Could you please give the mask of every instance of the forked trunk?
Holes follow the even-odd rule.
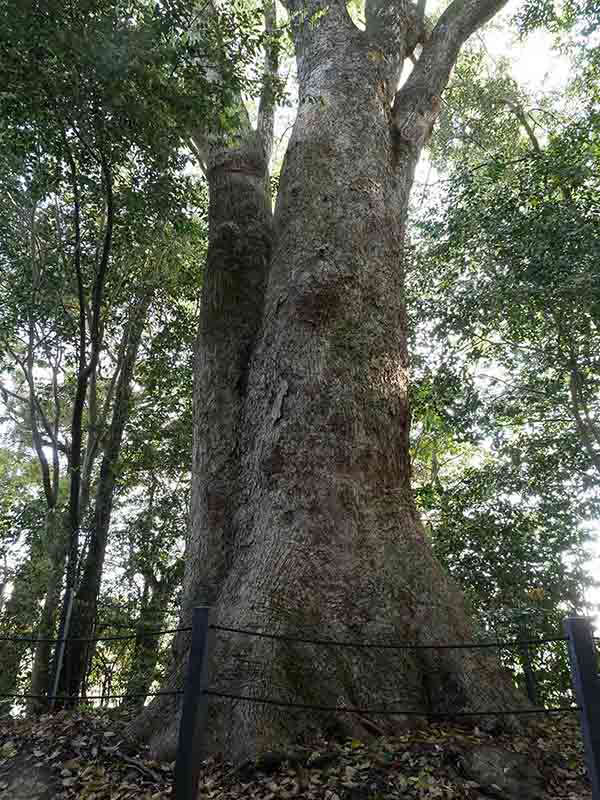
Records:
[[[245,546],[235,539],[239,528],[243,411],[247,393],[251,356],[261,322],[265,288],[272,243],[272,212],[268,166],[269,146],[259,132],[244,128],[237,141],[210,148],[205,166],[209,191],[209,246],[203,279],[201,317],[196,345],[194,393],[194,439],[192,459],[191,510],[191,529],[184,558],[182,625],[189,625],[191,608],[197,604],[216,603],[220,588],[234,562],[234,554]],[[164,727],[165,717],[176,717],[176,709],[167,700],[148,706],[131,727],[131,735],[148,737]],[[181,634],[175,643],[174,661],[167,685],[180,686],[187,661],[189,637]]]
[[[415,165],[451,66],[431,59],[431,45],[426,46],[420,60],[430,83],[422,87],[418,70],[396,97],[393,110],[372,41],[352,24],[342,3],[330,2],[315,19],[308,14],[292,14],[300,90],[298,114],[282,172],[274,222],[274,236],[261,333],[253,355],[241,417],[239,499],[234,506],[229,565],[216,584],[217,592],[195,592],[194,602],[211,602],[216,624],[280,635],[395,643],[462,643],[473,636],[460,593],[435,560],[413,506],[408,453],[407,353],[403,279],[403,229]],[[212,687],[230,694],[316,705],[398,709],[413,713],[500,709],[519,701],[494,662],[477,651],[354,649],[218,633],[211,665]],[[333,716],[257,702],[211,698],[210,747],[240,759],[329,724]],[[151,737],[156,753],[172,754],[176,717],[167,702],[153,704],[139,719],[133,732]],[[471,28],[477,4],[463,4],[443,19],[437,55],[451,61]],[[207,548],[216,532],[208,519],[196,533]],[[348,731],[362,723],[357,715],[338,715]],[[183,677],[183,659],[169,681],[174,686]]]

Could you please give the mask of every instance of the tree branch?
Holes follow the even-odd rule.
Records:
[[[533,147],[537,154],[541,154],[542,151],[539,142],[522,106],[509,98],[504,98],[503,102],[515,115],[525,131]]]
[[[584,379],[580,372],[578,363],[572,350],[571,355],[571,378],[574,384],[578,407],[583,411],[588,431],[593,437],[597,444],[600,445],[600,434],[596,424],[591,416],[588,404],[579,392],[579,387],[583,387]]]
[[[395,82],[390,96],[394,95],[405,58],[411,58],[417,44],[425,42],[427,37],[425,22],[425,10],[426,0],[419,0],[416,5],[410,0],[365,0],[365,11],[366,32],[373,45],[384,53],[389,71],[387,79]]]
[[[56,505],[58,498],[60,478],[60,463],[58,455],[58,438],[60,422],[61,408],[58,386],[58,376],[60,368],[61,353],[59,349],[56,360],[52,368],[52,385],[54,404],[53,435],[52,440],[54,444],[53,453],[53,482],[54,504]]]
[[[266,37],[265,60],[262,91],[259,105],[257,129],[264,149],[267,165],[270,160],[273,147],[275,100],[275,82],[278,76],[279,59],[278,54],[278,45],[275,38],[277,20],[275,0],[265,0],[264,5],[265,33]]]
[[[208,146],[204,132],[200,128],[196,128],[192,132],[189,139],[189,143],[192,151],[196,157],[199,165],[203,172],[206,173],[208,157]]]
[[[431,73],[432,88],[440,92],[444,89],[450,73],[456,61],[460,48],[470,36],[498,13],[508,0],[453,0],[438,21],[419,61],[419,76],[414,76],[421,78],[426,71]]]
[[[69,465],[69,540],[67,562],[66,587],[69,591],[75,588],[77,577],[77,562],[79,545],[80,508],[79,501],[80,497],[82,428],[83,410],[86,395],[89,372],[86,350],[87,343],[86,304],[81,261],[81,203],[78,178],[77,166],[67,138],[66,131],[63,131],[63,141],[69,168],[74,200],[73,207],[73,215],[75,239],[74,246],[74,268],[77,288],[79,321],[78,362],[76,387],[71,420],[71,441]],[[63,616],[67,608],[63,606]]]
[[[18,401],[23,404],[28,404],[28,399],[9,389],[4,385],[0,383],[0,392],[3,396],[4,402],[6,403],[8,397],[12,398]]]
[[[45,498],[48,508],[53,508],[54,494],[52,488],[49,465],[44,449],[42,438],[37,423],[37,410],[38,406],[33,377],[33,366],[34,358],[32,324],[31,318],[29,322],[30,330],[30,344],[27,354],[27,367],[25,374],[29,390],[29,401],[30,421],[33,446],[37,455],[42,475],[42,481]]]
[[[189,142],[192,150],[196,156],[202,169],[206,175],[211,151],[213,147],[212,137],[218,141],[219,136],[228,137],[232,134],[225,131],[217,120],[204,120],[189,131]],[[234,98],[239,116],[239,134],[244,130],[251,130],[249,114],[240,94]],[[218,21],[218,11],[213,1],[209,0],[203,7],[207,19]],[[216,68],[210,65],[205,65],[205,69],[209,68],[220,77]],[[196,18],[190,22],[190,28],[193,28]]]
[[[395,126],[401,137],[419,151],[430,133],[440,108],[441,95],[447,84],[461,47],[474,32],[489,20],[506,4],[507,0],[453,0],[439,19],[431,35],[423,44],[423,50],[411,74],[395,96],[393,108]]]
[[[95,368],[98,361],[101,344],[101,317],[103,293],[112,244],[112,237],[114,222],[114,206],[111,169],[103,151],[101,149],[100,156],[106,199],[106,218],[102,254],[92,293],[92,325],[90,330],[91,348],[91,354],[89,368],[90,372]]]
[[[35,324],[32,314],[32,307],[35,303],[39,282],[39,272],[38,265],[39,249],[36,244],[37,239],[36,230],[36,219],[37,205],[35,202],[31,207],[30,226],[30,252],[33,287],[32,288],[32,304],[28,307],[26,357],[22,359],[8,347],[6,347],[22,370],[28,389],[28,403],[32,441],[33,447],[36,453],[41,472],[43,489],[48,508],[54,508],[54,495],[50,473],[49,463],[44,450],[44,444],[38,426],[38,413],[45,427],[47,421],[37,396],[33,374],[36,345]]]
[[[570,375],[569,385],[571,404],[571,408],[575,422],[584,446],[597,472],[600,474],[600,454],[594,447],[590,434],[590,430],[582,416],[581,411],[581,401],[579,391],[579,376],[576,363],[572,363]]]
[[[129,327],[125,327],[120,342],[115,367],[106,392],[100,413],[95,415],[93,423],[89,430],[85,453],[83,460],[80,496],[80,505],[82,513],[86,510],[90,499],[91,476],[94,464],[100,448],[102,435],[106,428],[107,421],[117,381],[121,371],[125,349],[129,336]]]

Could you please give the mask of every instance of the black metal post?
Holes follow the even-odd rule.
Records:
[[[175,770],[175,800],[196,800],[201,761],[206,742],[208,698],[205,692],[208,686],[209,629],[210,609],[205,607],[193,608],[192,627],[192,638],[179,732]]]
[[[600,677],[598,673],[598,661],[591,623],[587,618],[572,617],[565,620],[565,628],[569,641],[569,651],[573,686],[577,702],[581,709],[580,713],[588,773],[592,784],[592,800],[600,800]]]

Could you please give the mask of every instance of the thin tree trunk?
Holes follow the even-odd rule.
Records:
[[[63,583],[66,554],[66,543],[64,527],[62,518],[54,508],[46,513],[46,531],[45,540],[49,545],[50,569],[45,598],[38,630],[38,635],[42,641],[36,644],[31,679],[31,694],[47,696],[50,688],[50,662],[52,650],[52,642],[42,640],[52,638],[55,634]],[[28,705],[29,713],[35,713],[47,708],[47,704],[40,699],[32,698]]]
[[[37,605],[41,599],[41,592],[36,595],[32,590],[36,585],[32,578],[32,573],[35,569],[35,559],[39,554],[32,552],[29,560],[22,566],[13,579],[13,590],[10,598],[6,601],[2,616],[2,633],[9,636],[20,637],[29,634],[37,621]],[[10,694],[16,692],[22,662],[29,654],[29,645],[18,642],[4,641],[0,653],[0,694]],[[14,700],[10,698],[0,698],[0,716],[8,711],[14,704]]]
[[[140,616],[136,629],[136,633],[126,693],[133,696],[125,705],[141,708],[144,704],[144,699],[156,677],[156,672],[160,651],[160,637],[154,636],[153,632],[162,629],[166,616],[168,603],[174,587],[173,582],[168,580],[158,581],[146,576],[146,589],[140,612]]]
[[[65,622],[67,614],[67,592],[76,590],[79,561],[79,540],[81,517],[82,458],[83,434],[83,415],[90,377],[97,370],[102,342],[102,327],[101,316],[106,278],[111,254],[114,219],[113,189],[111,168],[102,149],[96,155],[101,165],[106,203],[106,219],[103,232],[101,256],[95,276],[92,289],[89,338],[90,346],[89,359],[87,352],[87,306],[82,268],[81,196],[77,166],[65,132],[63,132],[63,142],[73,190],[74,220],[74,247],[73,264],[78,300],[78,331],[77,350],[78,360],[76,386],[70,427],[71,441],[69,464],[69,495],[67,515],[68,543],[66,570],[66,591],[61,610],[61,625]],[[71,662],[67,656],[66,666]]]
[[[20,365],[27,384],[32,442],[40,467],[46,510],[42,543],[50,562],[50,569],[38,633],[41,639],[53,636],[56,613],[60,599],[65,558],[64,543],[62,535],[62,521],[57,511],[60,483],[59,428],[61,409],[58,388],[59,365],[61,360],[60,354],[51,366],[53,409],[52,418],[47,417],[37,392],[34,371],[39,346],[34,315],[30,314],[28,320],[28,343],[25,359],[15,358]],[[42,640],[36,645],[31,676],[31,694],[46,694],[48,689],[49,666],[51,650],[51,643]],[[31,212],[31,253],[32,287],[34,298],[40,290],[40,266],[35,236],[37,207],[34,203]],[[40,429],[44,430],[49,439],[52,453],[52,464],[48,461],[47,448],[44,444]],[[28,703],[29,712],[43,707],[39,700],[32,699]]]
[[[143,543],[136,551],[135,556],[137,570],[143,575],[144,585],[138,622],[136,626],[136,636],[130,662],[126,693],[133,696],[127,699],[124,705],[143,708],[145,697],[155,679],[160,652],[161,637],[154,635],[156,631],[162,629],[168,613],[169,602],[182,577],[182,562],[178,561],[165,568],[156,549],[157,533],[155,529],[155,503],[156,493],[159,483],[154,474],[150,472],[147,488],[147,504],[142,531]]]
[[[410,488],[407,339],[403,279],[405,218],[416,162],[439,107],[439,100],[462,41],[503,3],[453,4],[442,17],[410,77],[389,106],[390,91],[381,83],[393,79],[373,56],[373,41],[352,24],[343,1],[289,3],[298,67],[299,109],[280,180],[261,335],[254,351],[241,416],[239,444],[241,459],[228,569],[215,572],[210,592],[205,591],[202,563],[195,564],[196,580],[188,576],[188,600],[210,602],[217,624],[290,636],[393,642],[464,642],[474,635],[459,591],[434,558],[415,510]],[[222,692],[318,705],[396,708],[415,713],[484,710],[522,703],[493,660],[478,651],[333,648],[261,638],[218,635],[210,671]],[[211,698],[210,747],[235,758],[243,758],[330,725],[331,715],[293,711],[269,704]],[[143,711],[131,732],[151,739],[156,754],[173,755],[177,715],[175,705],[162,697]],[[166,686],[181,686],[186,659],[180,658]],[[359,723],[349,715],[340,715],[338,724],[353,732]],[[202,532],[207,548],[217,529],[210,518]],[[214,424],[223,436],[228,420],[217,414]],[[406,35],[408,23],[401,18],[397,35]],[[379,728],[390,720],[374,716]]]
[[[124,429],[130,413],[132,381],[143,330],[145,325],[148,311],[154,292],[150,286],[140,299],[132,312],[127,335],[128,339],[115,393],[113,412],[102,460],[95,500],[94,520],[80,584],[76,595],[69,636],[79,639],[92,637],[107,544]],[[61,686],[67,696],[77,696],[80,692],[87,666],[87,654],[91,651],[85,642],[73,641],[66,652]]]

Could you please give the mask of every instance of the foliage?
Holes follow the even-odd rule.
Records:
[[[209,19],[195,25],[196,36],[185,35],[194,18],[187,3],[172,3],[169,15],[147,2],[86,2],[75,8],[64,3],[0,2],[3,74],[9,76],[0,93],[2,149],[0,153],[0,282],[5,300],[0,315],[0,357],[4,422],[20,452],[34,446],[38,464],[29,470],[29,492],[37,497],[43,487],[48,508],[65,509],[67,480],[81,479],[79,498],[84,539],[78,554],[81,560],[94,529],[93,496],[98,477],[97,462],[104,448],[133,309],[143,297],[152,297],[141,357],[148,366],[138,377],[134,407],[144,396],[147,382],[152,414],[137,417],[126,433],[144,438],[139,426],[155,424],[161,414],[159,394],[152,387],[161,366],[172,379],[163,417],[176,416],[177,365],[183,364],[183,384],[190,374],[191,332],[196,322],[196,300],[201,280],[205,232],[203,187],[182,145],[197,114],[218,114],[238,88],[261,37],[240,35],[240,23],[256,27],[252,14],[230,11],[218,31]],[[40,513],[29,531],[14,500],[24,481],[15,479],[3,499],[2,543],[11,542],[9,570],[17,581],[13,594],[29,574],[31,598],[43,598],[49,568],[62,569],[55,542],[48,541]],[[84,374],[83,463],[78,467],[75,413]],[[178,421],[180,451],[190,450],[190,414]],[[217,82],[208,75],[225,50],[231,67]],[[118,483],[118,495],[140,490],[132,471]],[[21,620],[14,603],[5,604],[5,625]],[[153,469],[178,470],[182,456],[172,465],[158,459]],[[28,629],[37,624],[38,614],[26,616]]]
[[[527,32],[537,28],[543,28],[558,34],[573,31],[589,36],[599,29],[600,21],[600,11],[597,0],[568,0],[562,3],[558,3],[553,0],[528,0],[520,10],[516,18],[518,24],[523,32]]]
[[[581,612],[592,577],[587,570],[589,523],[597,516],[600,443],[599,285],[598,281],[600,185],[598,181],[599,117],[579,83],[570,88],[575,100],[569,117],[552,107],[552,98],[536,99],[536,111],[500,61],[487,79],[482,69],[484,52],[470,51],[460,63],[448,95],[448,109],[432,142],[432,163],[447,170],[437,192],[414,212],[414,266],[409,276],[417,380],[413,388],[414,427],[413,440],[418,501],[429,524],[435,550],[466,591],[484,630],[512,638],[526,631],[555,636],[568,609]],[[564,655],[539,653],[540,680],[547,698],[566,684]]]

